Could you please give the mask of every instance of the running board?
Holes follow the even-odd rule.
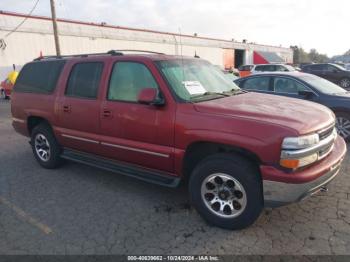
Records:
[[[133,166],[104,158],[94,155],[65,148],[61,156],[64,160],[65,159],[80,163],[99,168],[105,170],[117,173],[135,178],[151,183],[164,186],[173,188],[178,186],[181,178],[169,175],[166,173],[158,172],[151,170]]]

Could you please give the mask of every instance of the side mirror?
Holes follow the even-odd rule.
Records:
[[[141,90],[138,95],[138,102],[141,104],[151,105],[160,106],[164,105],[165,103],[164,99],[159,96],[159,92],[158,89],[154,88],[145,88]]]
[[[314,94],[312,91],[306,90],[301,90],[303,91],[298,91],[298,95],[302,96],[308,99],[312,97]]]

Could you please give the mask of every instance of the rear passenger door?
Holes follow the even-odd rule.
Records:
[[[306,72],[319,76],[324,78],[324,65],[320,64],[316,64],[318,65],[312,65],[308,66]]]
[[[99,92],[103,77],[104,61],[89,61],[87,62],[81,62],[71,63],[67,68],[65,75],[68,77],[63,81],[65,84],[65,88],[61,88],[61,92],[58,104],[59,118],[59,123],[60,139],[63,146],[85,152],[97,153],[99,148],[99,130],[100,98]]]

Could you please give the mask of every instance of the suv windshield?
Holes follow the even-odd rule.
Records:
[[[206,100],[228,96],[230,92],[233,94],[240,90],[240,88],[227,78],[221,70],[219,70],[214,66],[205,60],[193,59],[182,59],[174,60],[158,61],[157,64],[163,74],[178,97],[186,101],[191,101],[199,99],[202,100]]]
[[[300,77],[302,80],[311,85],[315,88],[321,92],[325,94],[336,94],[344,93],[348,92],[344,89],[333,83],[329,81],[324,79],[317,76],[307,74]]]

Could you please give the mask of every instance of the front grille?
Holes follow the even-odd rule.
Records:
[[[331,135],[332,135],[332,133],[334,129],[335,124],[334,126],[334,124],[329,127],[320,131],[318,134],[319,134],[320,141],[324,140],[325,139]]]
[[[334,134],[335,125],[334,124],[318,132],[319,136],[320,142],[328,138]],[[335,140],[333,139],[327,146],[321,149],[318,153],[319,157],[317,158],[320,160],[324,158],[328,155],[330,154],[333,149]]]
[[[318,160],[319,159],[320,160],[327,156],[331,151],[332,151],[333,147],[334,144],[332,144],[323,149],[318,152],[319,156]]]

